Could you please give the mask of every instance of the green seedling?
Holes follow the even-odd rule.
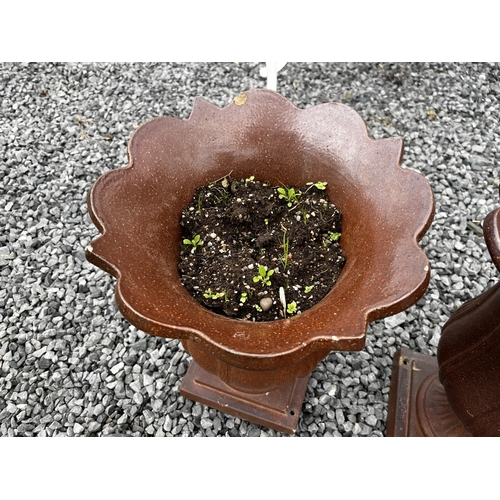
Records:
[[[197,206],[198,212],[200,216],[201,218],[203,214],[201,206],[201,193],[200,193],[197,200]]]
[[[269,223],[269,219],[267,218],[265,218],[264,221],[267,226]]]
[[[244,304],[247,300],[248,298],[248,294],[245,292],[241,294],[240,299],[240,303]]]
[[[329,239],[333,242],[334,242],[338,241],[341,235],[341,233],[329,231],[328,234]]]
[[[287,203],[287,207],[292,207],[293,204],[298,202],[298,200],[301,195],[300,191],[295,191],[294,187],[288,188],[285,186],[283,187],[277,188],[278,194],[279,192],[279,197],[280,199],[284,199]]]
[[[295,301],[291,301],[287,306],[287,313],[291,315],[291,314],[295,314],[297,311],[297,305]]]
[[[328,183],[326,182],[320,182],[322,181],[314,183],[313,182],[309,182],[305,185],[312,186],[313,186],[320,190],[325,190]]]
[[[209,298],[215,300],[221,298],[225,298],[226,302],[227,300],[227,292],[223,292],[213,293],[210,288],[202,295],[206,298]]]
[[[307,224],[307,214],[306,207],[303,205],[302,204],[301,210],[302,214],[302,218],[305,225]]]
[[[313,285],[311,286],[306,286],[304,290],[304,293],[307,294],[312,290],[314,286]]]
[[[254,181],[255,177],[253,175],[251,176],[250,177],[245,179],[245,182],[250,182]]]
[[[192,240],[185,238],[187,239],[183,239],[183,244],[192,246],[192,252],[194,252],[199,245],[200,247],[203,243],[200,240],[200,235],[195,235]]]
[[[289,262],[289,238],[287,235],[286,231],[284,231],[283,236],[283,245],[282,243],[283,251],[283,257],[280,259],[282,263],[284,271],[285,269],[286,271],[288,260]]]
[[[254,283],[261,282],[263,287],[264,285],[270,286],[271,284],[270,277],[274,274],[274,270],[272,269],[271,269],[267,271],[265,267],[266,266],[259,265],[258,272],[259,270],[259,275],[253,277],[253,281],[256,282]]]
[[[229,192],[224,189],[216,188],[218,193],[220,194],[220,196],[216,196],[216,201],[215,199],[216,204],[220,204],[223,202],[227,201],[229,197]]]
[[[255,307],[255,308],[258,312],[262,312],[262,308],[258,305],[253,306]]]

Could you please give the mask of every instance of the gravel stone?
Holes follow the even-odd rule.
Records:
[[[344,424],[345,420],[344,412],[340,409],[337,409],[335,413],[336,420],[339,425],[340,425]]]
[[[213,421],[213,426],[214,430],[220,431],[222,428],[222,422],[220,418],[219,417],[215,417]],[[260,434],[260,429],[259,432]]]
[[[154,419],[155,421],[155,417],[154,415],[151,411],[146,409],[143,414],[145,420],[148,425],[153,423]]]
[[[145,338],[143,338],[131,345],[131,348],[137,351],[143,351],[147,349],[147,339]]]
[[[184,119],[189,118],[196,94],[222,108],[243,90],[266,85],[259,72],[264,63],[2,63],[0,70],[0,278],[0,436],[202,436],[273,436],[282,434],[184,399],[178,389],[191,360],[179,340],[152,337],[126,322],[114,302],[115,279],[85,260],[85,248],[100,234],[87,213],[86,198],[93,183],[105,171],[127,165],[127,143],[136,126],[161,115]],[[405,142],[402,166],[422,173],[430,183],[436,202],[435,219],[420,243],[429,258],[431,277],[428,289],[417,304],[393,316],[369,324],[364,349],[358,352],[330,353],[311,374],[296,436],[384,436],[393,356],[400,346],[436,356],[442,326],[458,306],[498,282],[498,273],[489,256],[482,234],[482,220],[498,205],[500,124],[500,63],[288,63],[278,74],[277,90],[301,109],[327,102],[341,102],[355,109],[365,119],[370,137],[378,139],[400,136]]]
[[[128,415],[127,414],[123,414],[122,416],[118,418],[117,423],[118,425],[122,425],[126,423],[128,419]]]
[[[203,409],[202,405],[198,403],[195,403],[192,408],[192,415],[196,417],[200,417],[202,415]],[[232,423],[232,420],[231,421]]]
[[[213,421],[208,418],[202,418],[200,424],[201,422],[201,427],[204,429],[208,429],[208,428],[213,426]]]
[[[129,384],[129,387],[135,392],[141,392],[143,386],[142,385],[139,380],[135,380]]]
[[[140,392],[136,392],[135,394],[134,392],[133,398],[134,402],[138,404],[138,405],[142,405],[143,401],[144,401],[144,397]]]
[[[361,433],[362,429],[359,423],[356,422],[353,427],[352,431],[354,435],[357,435]]]
[[[75,423],[73,427],[73,431],[75,435],[76,435],[80,434],[84,432],[84,428],[81,424],[77,423]]]
[[[88,428],[89,432],[93,433],[97,432],[101,429],[101,425],[99,422],[93,421],[89,423],[89,427]]]
[[[123,369],[124,365],[124,363],[123,362],[119,362],[110,369],[111,373],[115,375]]]
[[[388,328],[395,328],[405,323],[407,319],[406,316],[405,312],[402,312],[395,315],[388,317],[384,319],[385,326]]]
[[[51,366],[51,362],[48,358],[44,357],[41,357],[38,364],[40,368],[41,369],[43,370],[49,368],[50,364]]]
[[[348,433],[352,431],[354,426],[354,424],[350,421],[348,421],[344,423],[344,430]]]
[[[160,412],[163,406],[163,401],[159,399],[152,401],[152,405],[153,411],[158,412],[156,413]]]

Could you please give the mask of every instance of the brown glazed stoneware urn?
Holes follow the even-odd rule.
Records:
[[[117,278],[115,298],[123,315],[138,328],[152,335],[180,339],[193,360],[181,386],[181,394],[223,411],[284,432],[295,432],[310,372],[332,350],[353,351],[363,349],[368,322],[398,313],[414,304],[424,293],[430,277],[428,261],[418,242],[432,222],[434,203],[430,186],[420,174],[400,167],[403,146],[401,138],[377,140],[369,139],[364,121],[354,110],[342,104],[328,103],[301,110],[274,91],[259,89],[243,93],[222,109],[198,97],[188,120],[159,116],[141,126],[133,135],[128,146],[129,166],[104,173],[93,186],[88,197],[89,214],[102,235],[86,248],[86,259]],[[348,260],[335,286],[320,303],[299,315],[278,321],[254,323],[227,318],[203,308],[182,286],[178,270],[181,233],[180,220],[182,209],[191,202],[196,189],[230,174],[234,178],[249,178],[299,187],[311,181],[328,181],[327,194],[343,213],[342,248]]]
[[[463,304],[450,318],[443,327],[436,357],[428,356],[405,349],[398,350],[394,358],[387,426],[387,435],[396,437],[411,436],[445,436],[454,437],[477,436],[500,436],[500,281],[488,290]],[[500,207],[486,216],[483,225],[484,237],[493,262],[500,272]]]

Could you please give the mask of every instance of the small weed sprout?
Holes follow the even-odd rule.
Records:
[[[306,207],[303,204],[301,208],[303,222],[306,226],[308,220],[307,215]]]
[[[291,314],[295,314],[297,311],[297,305],[295,301],[291,301],[287,306],[287,313],[291,315]]]
[[[315,183],[311,182],[309,182],[305,185],[312,186],[313,186],[320,190],[325,190],[328,183],[320,181]]]
[[[267,271],[265,266],[259,265],[258,272],[259,270],[259,275],[253,277],[253,281],[256,282],[254,283],[261,282],[263,287],[264,285],[270,286],[271,284],[270,277],[274,274],[274,270],[272,269],[268,271]]]
[[[289,259],[289,237],[287,236],[286,229],[283,234],[283,245],[282,243],[283,251],[283,257],[280,259],[282,263],[284,271],[285,270],[286,270]]]
[[[192,240],[188,239],[187,238],[183,240],[183,244],[192,246],[192,253],[194,253],[194,252],[199,245],[200,247],[203,243],[200,240],[200,235],[198,234],[199,235],[195,235]]]
[[[312,286],[305,286],[304,293],[306,294],[310,293],[314,286],[315,285],[310,285]]]
[[[223,202],[227,201],[229,197],[229,193],[224,189],[216,188],[220,196],[216,196],[216,204],[220,204]]]
[[[223,292],[213,293],[210,288],[202,295],[206,298],[209,298],[213,300],[215,300],[221,298],[225,298],[226,302],[228,298],[227,296],[227,292]]]
[[[341,235],[341,233],[329,231],[328,234],[329,239],[333,242],[334,242],[338,241]]]
[[[255,307],[255,308],[258,312],[262,312],[263,311],[261,307],[260,306],[256,304],[254,307]]]
[[[277,188],[278,194],[279,192],[279,197],[280,199],[284,199],[287,203],[287,207],[292,207],[293,204],[298,202],[298,200],[301,195],[300,191],[295,191],[294,187],[288,188],[285,186],[283,187]]]
[[[197,209],[200,216],[200,219],[203,215],[203,214],[201,206],[201,193],[200,193],[197,200]]]
[[[240,297],[240,303],[243,304],[247,301],[248,297],[248,294],[245,292],[243,292]]]

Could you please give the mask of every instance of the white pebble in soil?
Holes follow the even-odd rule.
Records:
[[[268,297],[265,297],[260,300],[259,304],[263,311],[265,312],[270,310],[273,304],[273,302],[272,298]]]

